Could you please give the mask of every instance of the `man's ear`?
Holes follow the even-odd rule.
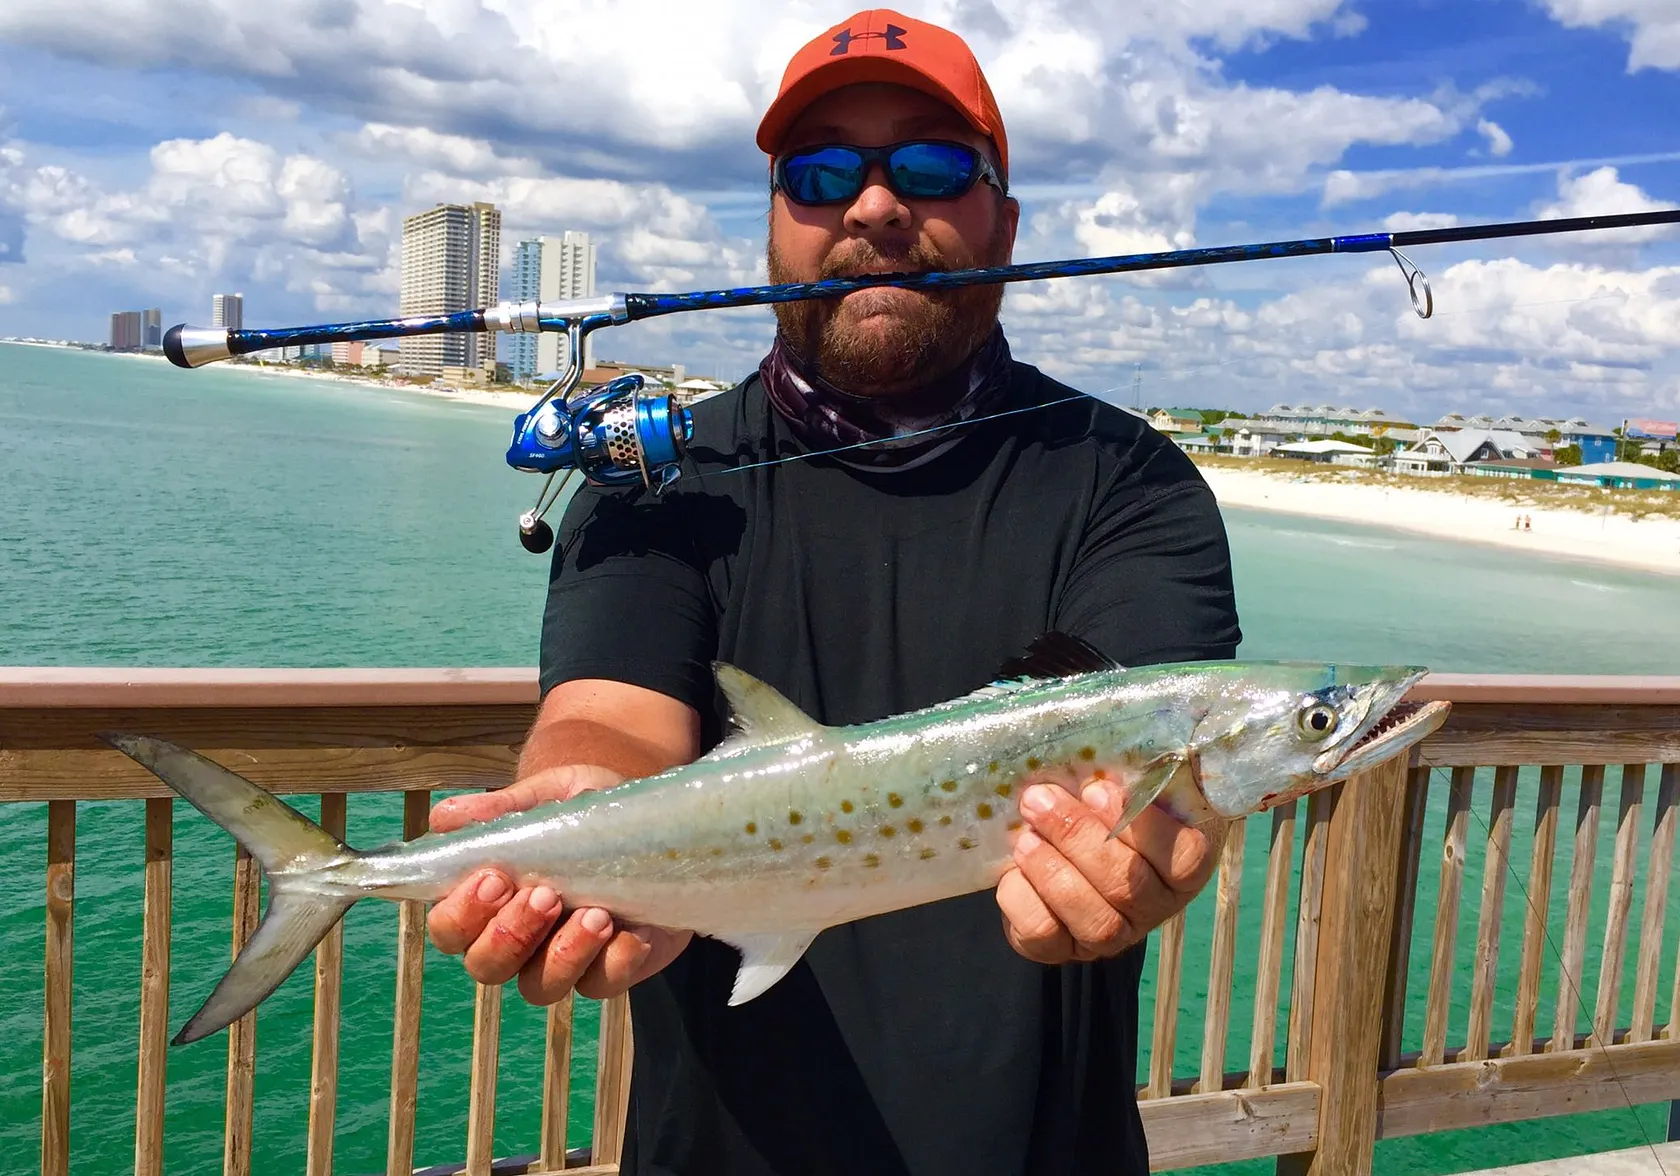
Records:
[[[1021,209],[1019,201],[1013,196],[1004,196],[1003,201],[1003,214],[1008,225],[1009,243],[1011,254],[1017,233]]]

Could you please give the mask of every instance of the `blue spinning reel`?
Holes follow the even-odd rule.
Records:
[[[553,546],[553,530],[541,517],[551,508],[575,471],[595,485],[613,486],[640,483],[658,494],[680,477],[679,463],[694,430],[692,414],[668,395],[645,395],[643,375],[629,373],[574,399],[567,399],[560,385],[577,383],[578,373],[569,371],[533,408],[516,417],[506,461],[516,470],[547,475],[536,505],[519,519],[520,543],[528,550],[539,555]],[[550,494],[555,474],[564,475]]]

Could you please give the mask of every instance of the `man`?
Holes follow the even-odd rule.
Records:
[[[777,308],[778,338],[756,373],[731,392],[701,403],[682,481],[662,496],[587,488],[568,507],[554,561],[542,647],[543,702],[512,787],[440,803],[431,824],[442,830],[692,760],[719,739],[722,719],[708,664],[721,658],[767,681],[824,724],[860,723],[973,691],[1044,630],[1069,631],[1125,664],[1231,657],[1239,640],[1225,536],[1212,494],[1179,451],[1133,417],[1078,394],[1009,357],[996,286],[932,294],[885,288]],[[731,947],[679,931],[617,926],[603,910],[566,910],[564,895],[485,872],[434,906],[430,934],[485,984],[513,980],[533,1003],[631,991],[636,1053],[624,1171],[639,1174],[895,1174],[1146,1173],[1148,1163],[1134,1096],[1138,985],[1147,932],[1184,906],[1211,874],[1218,846],[1154,808],[1112,840],[1118,795],[1028,788],[1014,867],[991,892],[916,908],[824,931],[788,977],[747,1005],[726,1006],[738,958]],[[799,51],[757,135],[773,166],[767,250],[772,281],[1007,263],[1020,210],[1007,194],[1008,140],[991,91],[966,45],[952,33],[882,9],[858,14]]]

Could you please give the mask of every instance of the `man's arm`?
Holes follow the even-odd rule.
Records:
[[[493,868],[474,874],[433,907],[427,921],[433,942],[447,954],[463,954],[466,970],[480,983],[499,984],[518,976],[520,993],[532,1004],[552,1004],[573,990],[596,1000],[618,994],[668,965],[688,943],[692,933],[633,926],[615,927],[608,913],[596,908],[566,909],[564,897],[547,886],[517,887],[513,879]],[[545,697],[521,755],[516,782],[500,791],[448,798],[433,808],[429,826],[441,832],[657,772],[697,758],[701,748],[701,719],[693,707],[656,691],[611,680],[583,679],[558,683]]]
[[[1191,828],[1153,805],[1116,837],[1109,836],[1122,811],[1125,797],[1113,782],[1089,786],[1080,799],[1057,787],[1037,786],[1024,791],[1019,805],[1028,826],[1015,846],[1013,867],[1000,881],[996,892],[1009,942],[1023,957],[1051,964],[1115,956],[1184,908],[1209,881],[1223,846],[1226,827],[1221,821]],[[1057,626],[1130,665],[1233,657],[1239,638],[1226,533],[1213,496],[1180,453],[1166,445],[1146,465],[1141,479],[1158,485],[1118,490],[1096,510],[1057,612]]]

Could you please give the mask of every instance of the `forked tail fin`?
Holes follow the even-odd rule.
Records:
[[[206,1001],[171,1042],[178,1045],[198,1040],[231,1024],[268,997],[331,930],[358,898],[322,893],[316,884],[322,871],[352,860],[357,854],[319,826],[250,781],[189,750],[155,738],[104,733],[100,737],[141,764],[234,837],[260,863],[269,880],[269,904],[258,927]]]

